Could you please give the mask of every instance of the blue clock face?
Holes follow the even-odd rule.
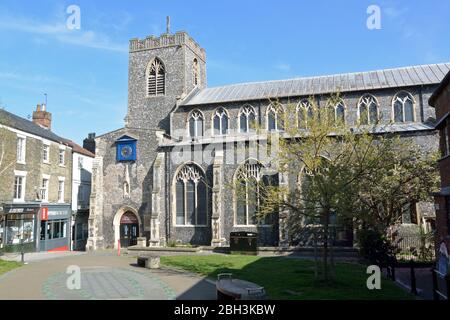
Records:
[[[128,143],[118,144],[117,147],[117,160],[120,161],[135,161],[136,159],[136,144],[132,142],[133,143]]]
[[[121,154],[124,158],[129,159],[133,152],[132,148],[128,145],[124,145],[126,146],[123,146],[121,150]]]

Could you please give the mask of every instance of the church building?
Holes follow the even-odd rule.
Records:
[[[293,240],[287,231],[284,214],[276,213],[264,219],[255,218],[255,206],[250,198],[258,200],[259,195],[249,191],[244,199],[238,199],[231,187],[241,177],[250,177],[260,180],[270,176],[275,183],[286,184],[296,183],[302,177],[285,177],[274,172],[269,163],[246,151],[253,142],[267,139],[267,132],[282,132],[281,114],[283,110],[273,104],[274,98],[282,104],[295,103],[301,124],[301,114],[308,114],[311,107],[308,98],[313,96],[321,108],[328,97],[339,90],[341,98],[334,107],[335,116],[350,125],[360,122],[369,124],[379,120],[391,130],[413,139],[420,145],[433,151],[438,149],[439,139],[434,127],[435,111],[426,102],[450,68],[450,63],[416,66],[365,72],[309,77],[285,80],[237,84],[211,88],[207,86],[205,50],[186,32],[171,33],[168,29],[163,35],[130,40],[129,51],[128,106],[124,127],[96,137],[96,155],[93,165],[92,189],[90,206],[88,250],[135,245],[138,238],[146,238],[146,246],[163,246],[173,243],[213,246],[228,246],[230,231],[257,231],[260,246],[273,246],[291,244]],[[432,203],[419,203],[411,206],[403,223],[422,225],[426,228],[433,228],[434,208]],[[256,132],[252,127],[253,122],[265,130]],[[347,238],[345,231],[341,236],[344,244]],[[244,146],[242,153],[238,146]]]

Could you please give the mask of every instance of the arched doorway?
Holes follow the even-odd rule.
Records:
[[[140,235],[140,231],[141,221],[139,216],[136,211],[132,208],[128,207],[124,207],[119,210],[116,214],[113,221],[114,233],[114,248],[117,249],[120,241],[121,247],[126,247],[138,244],[137,243],[137,239]]]
[[[131,212],[127,212],[122,215],[120,222],[120,241],[121,247],[127,248],[125,247],[133,246],[137,244],[137,239],[139,235],[139,222],[135,214]]]

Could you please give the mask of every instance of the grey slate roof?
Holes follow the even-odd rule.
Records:
[[[359,91],[397,87],[403,87],[419,85],[435,84],[440,83],[445,76],[450,70],[450,63],[442,63],[373,71],[309,77],[286,80],[246,83],[229,85],[218,87],[206,88],[189,95],[179,105],[195,105],[267,99],[272,98],[303,96],[340,92]]]
[[[34,135],[39,136],[48,140],[54,141],[59,143],[66,144],[66,139],[60,137],[49,130],[45,129],[29,120],[20,117],[4,110],[0,108],[0,124],[14,128],[18,130],[26,132]]]

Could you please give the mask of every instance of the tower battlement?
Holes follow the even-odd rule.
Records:
[[[134,38],[130,40],[130,44],[129,48],[130,52],[135,52],[152,49],[174,46],[182,45],[186,45],[188,47],[204,61],[206,60],[206,54],[204,49],[184,31],[179,31],[174,34],[164,33],[158,37],[154,36],[149,36],[144,39]]]

